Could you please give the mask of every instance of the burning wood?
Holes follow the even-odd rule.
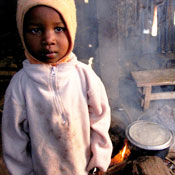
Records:
[[[128,144],[126,140],[125,139],[125,144],[123,148],[122,147],[122,151],[121,149],[118,154],[113,157],[111,161],[111,165],[110,163],[111,166],[119,163],[123,161],[124,161],[124,159],[128,158],[128,157],[130,154],[130,149],[128,148]]]

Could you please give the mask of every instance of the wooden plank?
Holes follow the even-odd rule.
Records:
[[[0,76],[13,76],[16,72],[17,71],[0,71]]]
[[[148,86],[144,88],[145,95],[144,102],[144,111],[149,108],[150,103],[150,99],[152,87],[150,86]]]
[[[138,87],[150,86],[154,86],[171,85],[175,85],[175,69],[159,69],[155,70],[151,70],[139,71],[131,72],[132,75],[136,82]]]
[[[163,92],[159,93],[152,93],[150,96],[150,100],[154,100],[167,99],[175,99],[175,92]]]

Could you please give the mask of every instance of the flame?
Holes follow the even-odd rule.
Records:
[[[91,57],[90,56],[88,63],[88,64],[92,69],[93,59],[95,58]]]
[[[110,165],[114,165],[119,163],[123,161],[125,159],[129,157],[130,153],[130,149],[128,148],[128,144],[126,140],[125,139],[125,144],[123,148],[121,149],[119,153],[112,158],[111,163]]]
[[[89,0],[84,0],[84,3],[89,3]]]
[[[153,24],[152,27],[152,34],[151,32],[152,36],[157,36],[157,24],[158,26],[157,17],[157,6],[155,6],[154,9]]]

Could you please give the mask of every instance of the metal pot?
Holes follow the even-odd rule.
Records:
[[[164,159],[168,153],[169,151],[169,149],[173,141],[173,134],[169,129],[165,128],[161,125],[153,122],[141,120],[139,120],[132,123],[126,128],[125,133],[129,143],[131,151],[131,157],[146,156],[144,155],[153,156],[158,156]]]

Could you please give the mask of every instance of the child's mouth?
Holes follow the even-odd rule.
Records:
[[[57,54],[57,52],[51,52],[53,51],[49,52],[46,52],[42,53],[43,56],[51,59],[55,58]]]

